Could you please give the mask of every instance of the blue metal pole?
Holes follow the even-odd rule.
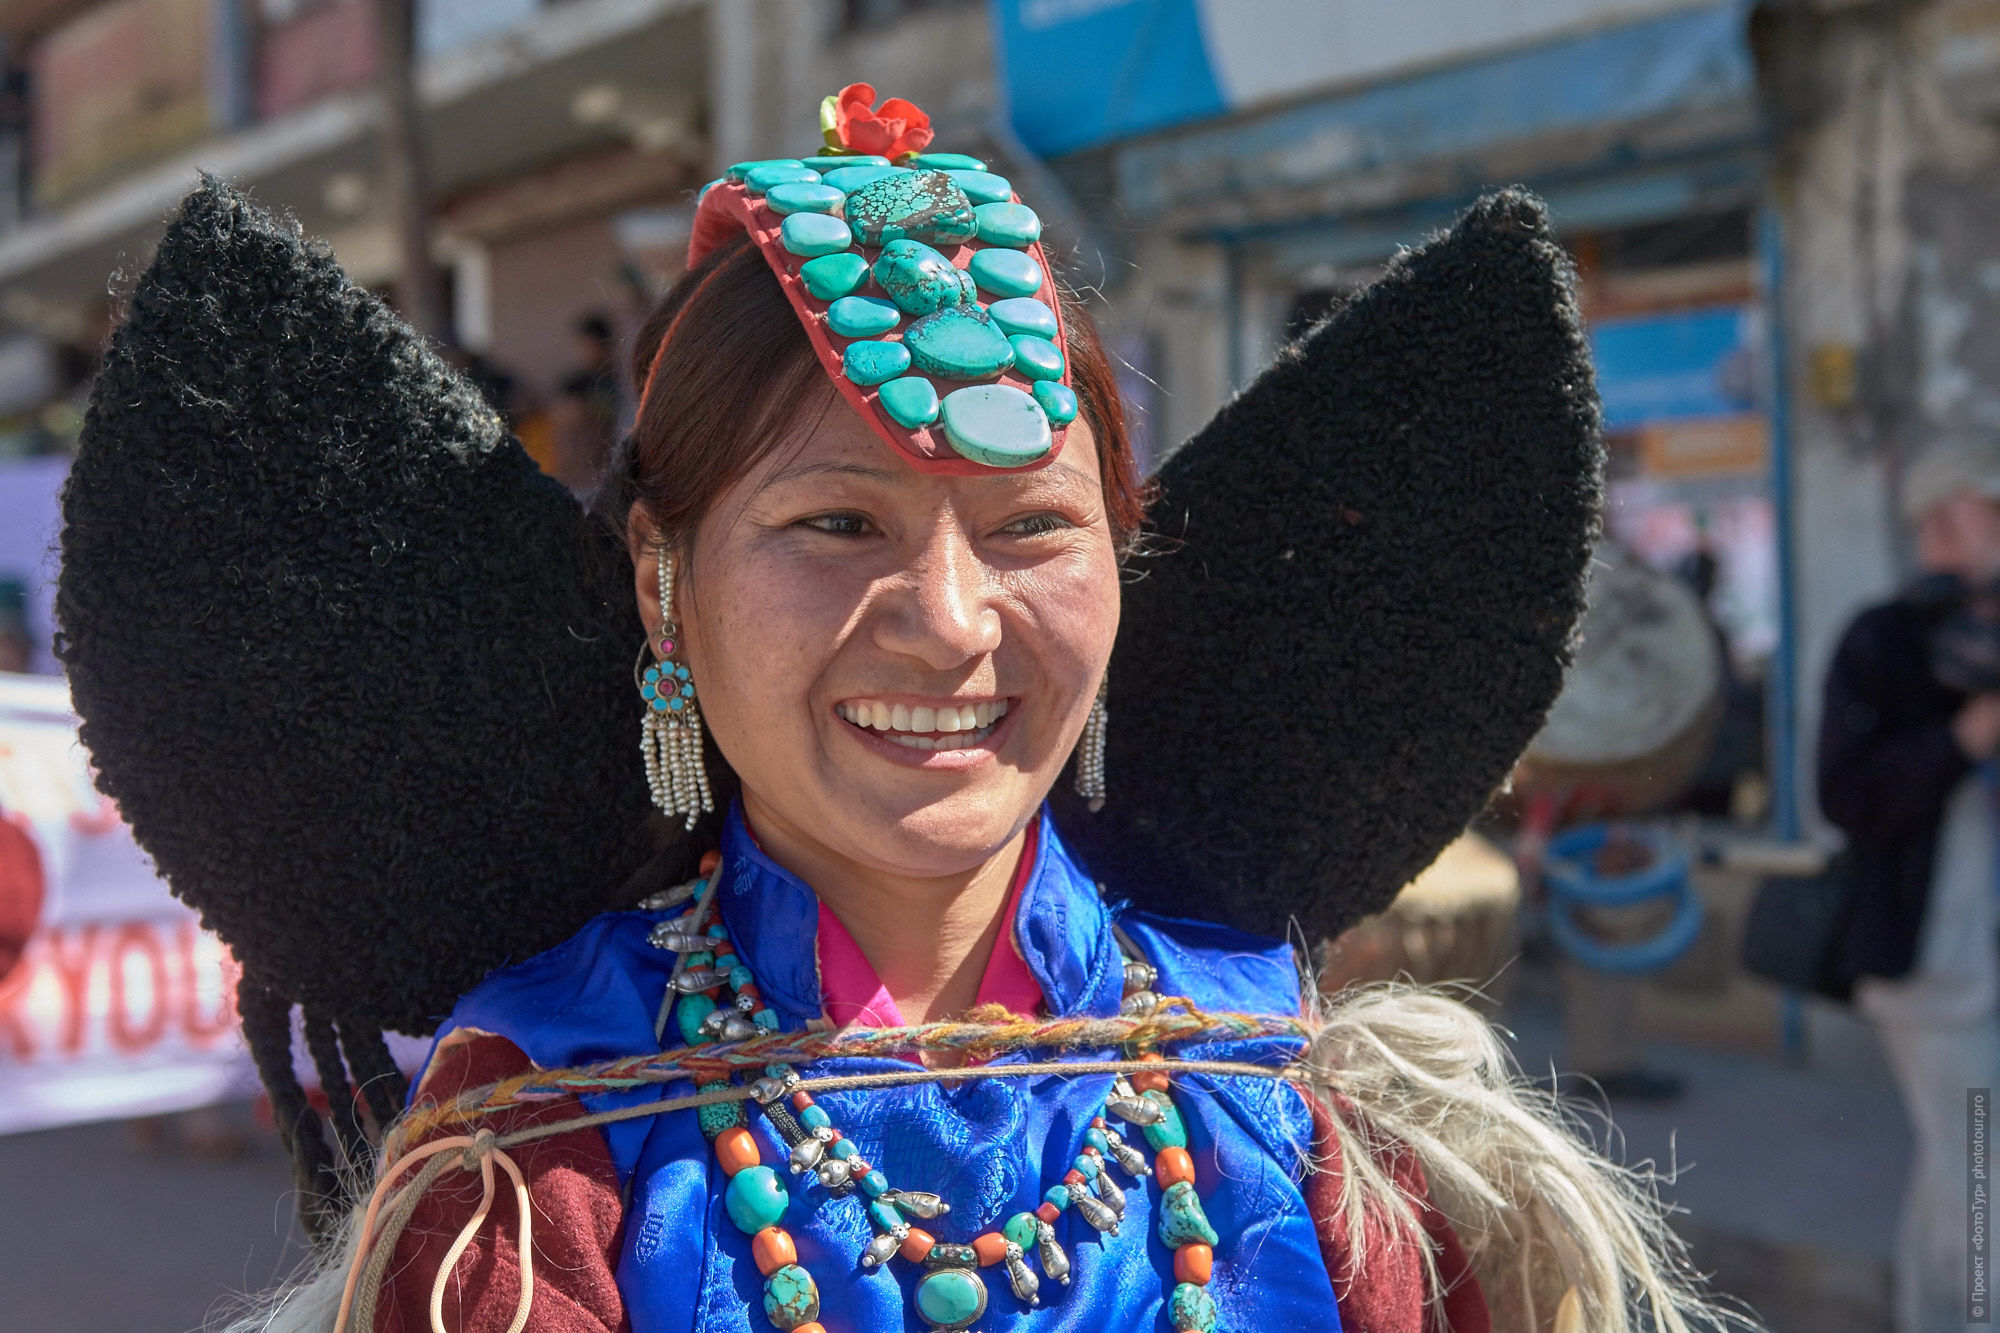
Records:
[[[1770,748],[1774,831],[1785,840],[1796,840],[1801,832],[1798,762],[1798,655],[1796,637],[1796,570],[1793,453],[1783,294],[1784,266],[1782,221],[1778,211],[1768,200],[1759,213],[1758,237],[1766,294],[1768,372],[1767,386],[1771,448],[1770,482],[1774,513],[1778,582],[1778,638],[1767,695],[1771,723]]]
[[[1767,385],[1771,447],[1770,487],[1772,492],[1778,575],[1778,640],[1766,696],[1769,710],[1774,832],[1789,842],[1801,835],[1798,762],[1796,569],[1790,389],[1784,310],[1784,262],[1782,216],[1774,203],[1767,198],[1758,215],[1758,241],[1764,278],[1767,325]],[[1788,988],[1781,999],[1780,1046],[1789,1058],[1803,1057],[1806,1046],[1805,1017],[1801,993]]]

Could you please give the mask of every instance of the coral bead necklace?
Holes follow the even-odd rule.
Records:
[[[1186,1133],[1165,1066],[1115,1078],[1110,1095],[1083,1135],[1069,1169],[1033,1211],[1022,1211],[964,1244],[942,1240],[915,1223],[933,1222],[951,1212],[949,1204],[933,1192],[896,1188],[833,1123],[788,1065],[771,1065],[751,1085],[754,1101],[786,1148],[790,1173],[808,1173],[835,1197],[856,1195],[874,1234],[857,1258],[864,1270],[900,1260],[919,1270],[911,1300],[933,1333],[966,1329],[986,1313],[990,1291],[981,1270],[1004,1270],[1012,1296],[1028,1307],[1039,1305],[1043,1281],[1069,1284],[1072,1263],[1055,1232],[1061,1213],[1072,1210],[1097,1232],[1116,1238],[1127,1207],[1125,1191],[1112,1176],[1113,1166],[1136,1182],[1151,1174],[1159,1182],[1158,1231],[1175,1257],[1166,1310],[1175,1333],[1214,1333],[1218,1312],[1207,1290],[1217,1236],[1202,1210]],[[716,865],[705,862],[701,879],[647,900],[653,910],[695,901],[681,916],[654,927],[652,944],[677,955],[661,1014],[662,1032],[670,1016],[689,1045],[742,1040],[778,1024],[720,922],[709,920]],[[821,1333],[819,1292],[783,1222],[791,1194],[746,1123],[745,1102],[730,1102],[700,1108],[702,1130],[727,1181],[723,1202],[732,1223],[750,1237],[752,1256],[764,1278],[763,1307],[769,1322],[788,1333]],[[1125,1012],[1143,1012],[1155,1006],[1155,970],[1119,931],[1125,953]],[[1149,1163],[1114,1122],[1144,1138],[1156,1155]],[[1158,1053],[1128,1049],[1127,1058],[1158,1062]]]

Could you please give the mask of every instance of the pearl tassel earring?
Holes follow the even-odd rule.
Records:
[[[652,801],[664,814],[685,816],[685,826],[691,831],[700,815],[715,808],[703,757],[703,731],[690,670],[672,657],[677,650],[679,632],[673,617],[673,558],[663,551],[657,559],[662,626],[656,641],[640,649],[640,664],[644,664],[648,647],[655,649],[658,661],[634,670],[646,711],[642,726],[641,748]]]
[[[1104,755],[1108,720],[1106,702],[1107,680],[1101,682],[1075,751],[1074,791],[1087,802],[1089,810],[1094,813],[1103,809],[1107,796]]]

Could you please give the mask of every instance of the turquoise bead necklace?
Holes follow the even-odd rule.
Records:
[[[1171,1096],[1167,1068],[1118,1076],[1063,1179],[1046,1192],[1041,1204],[964,1244],[940,1240],[915,1224],[948,1215],[950,1205],[933,1192],[900,1189],[868,1161],[805,1090],[792,1066],[775,1063],[751,1083],[753,1099],[786,1149],[791,1174],[809,1173],[836,1198],[859,1193],[874,1234],[857,1259],[868,1270],[900,1258],[920,1269],[912,1303],[934,1333],[967,1329],[986,1312],[990,1295],[980,1269],[1004,1267],[1012,1295],[1024,1305],[1039,1306],[1043,1280],[1069,1284],[1072,1265],[1053,1224],[1072,1210],[1097,1232],[1117,1237],[1127,1206],[1125,1192],[1112,1177],[1113,1165],[1134,1181],[1156,1174],[1162,1187],[1158,1213],[1158,1235],[1176,1257],[1166,1310],[1175,1333],[1215,1333],[1218,1312],[1207,1288],[1217,1236],[1201,1208],[1183,1119]],[[692,908],[652,930],[651,944],[677,955],[657,1024],[663,1035],[670,1015],[688,1045],[743,1040],[778,1024],[719,920],[709,921],[718,869],[709,866],[707,876],[650,898],[641,906],[660,911],[695,899]],[[729,1180],[723,1201],[733,1224],[752,1239],[753,1255],[765,1276],[764,1309],[771,1324],[788,1333],[821,1333],[818,1292],[782,1223],[791,1195],[746,1127],[745,1102],[733,1101],[699,1108],[701,1129]],[[1157,1006],[1156,972],[1122,931],[1115,932],[1126,956],[1122,1013],[1145,1013]],[[1150,1165],[1112,1121],[1137,1130],[1157,1155]],[[1127,1050],[1128,1059],[1159,1060],[1150,1052]]]

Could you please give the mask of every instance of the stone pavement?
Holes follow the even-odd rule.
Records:
[[[1684,1076],[1686,1087],[1679,1100],[1661,1104],[1614,1101],[1609,1133],[1599,1121],[1599,1143],[1628,1165],[1650,1161],[1663,1177],[1660,1195],[1684,1211],[1673,1220],[1700,1270],[1713,1274],[1715,1288],[1749,1304],[1774,1333],[1888,1333],[1889,1261],[1912,1142],[1897,1090],[1876,1069],[1797,1067],[1765,1057],[1653,1042],[1647,1049],[1651,1068]],[[1525,997],[1504,1016],[1518,1056],[1531,1076],[1561,1069],[1556,1011],[1548,1003]],[[1565,1094],[1583,1093],[1576,1080],[1563,1080]]]
[[[112,1123],[0,1137],[0,1333],[189,1333],[236,1294],[272,1286],[303,1258],[303,1244],[293,1227],[290,1166],[270,1133],[259,1133],[243,1156],[220,1160],[142,1147],[130,1126]]]

